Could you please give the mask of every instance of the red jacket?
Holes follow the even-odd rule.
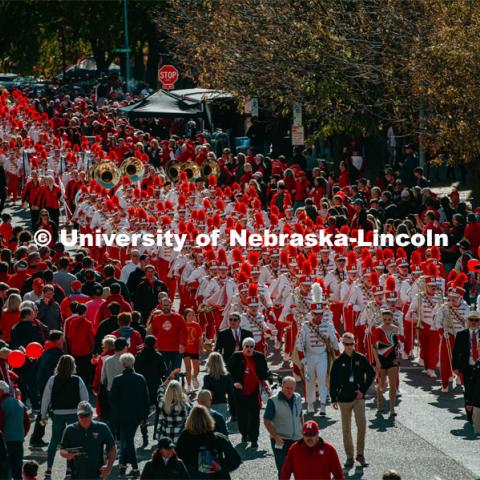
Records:
[[[182,316],[175,312],[171,312],[169,315],[162,313],[153,316],[151,326],[151,332],[157,339],[156,348],[161,351],[178,351],[180,345],[186,345],[187,333],[185,322]]]
[[[86,356],[92,353],[94,341],[93,326],[85,317],[73,316],[65,324],[65,335],[71,356]]]
[[[125,301],[121,294],[111,294],[106,298],[104,303],[101,306],[98,311],[95,323],[97,327],[102,321],[111,316],[108,307],[110,303],[115,302],[119,303],[120,307],[120,313],[128,312],[132,312],[132,308],[129,303]]]
[[[33,180],[29,180],[26,185],[23,191],[22,196],[22,202],[26,202],[31,205],[39,207],[38,196],[39,191],[40,187],[40,183],[38,182],[34,183]]]
[[[299,440],[292,445],[289,450],[281,471],[281,480],[289,480],[293,472],[295,480],[307,480],[312,478],[313,473],[316,478],[324,480],[344,480],[345,478],[336,450],[332,445],[320,439],[316,446],[311,448],[306,445],[303,440]]]
[[[16,273],[11,276],[8,283],[11,288],[16,288],[20,290],[22,290],[26,281],[31,275],[26,271],[21,271]]]
[[[56,185],[54,185],[51,191],[47,186],[42,186],[39,190],[37,195],[40,207],[43,208],[59,209],[59,200],[61,196],[61,192],[60,188]]]
[[[143,348],[143,340],[139,332],[135,330],[131,327],[121,327],[120,329],[116,330],[112,333],[115,337],[120,338],[118,337],[123,337],[127,340],[128,346],[128,352],[134,355],[138,355]]]

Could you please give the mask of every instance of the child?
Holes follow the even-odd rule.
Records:
[[[25,462],[23,466],[22,479],[25,480],[37,480],[39,479],[38,474],[38,470],[39,466],[38,462],[37,462],[33,460],[30,460]]]
[[[188,394],[191,390],[192,384],[194,389],[199,389],[199,383],[197,378],[199,373],[199,361],[200,353],[203,353],[203,332],[201,326],[196,320],[195,312],[191,309],[187,308],[184,313],[187,331],[187,338],[184,356],[184,360],[186,372],[187,392]],[[193,366],[193,379],[192,376],[192,364]]]

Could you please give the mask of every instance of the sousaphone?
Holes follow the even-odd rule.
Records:
[[[120,171],[117,167],[112,161],[108,160],[103,160],[98,163],[90,168],[87,175],[90,180],[93,179],[99,184],[103,187],[107,189],[111,189],[115,187],[120,180],[121,176]]]
[[[128,157],[121,165],[120,169],[122,176],[126,176],[129,177],[132,183],[140,181],[143,177],[145,173],[145,167],[142,161],[135,157]]]

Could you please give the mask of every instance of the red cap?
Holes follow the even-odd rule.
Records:
[[[82,284],[81,281],[77,280],[73,280],[71,284],[71,289],[77,290],[82,288]]]
[[[318,435],[319,433],[319,428],[318,423],[312,420],[311,420],[304,422],[302,429],[302,435]]]

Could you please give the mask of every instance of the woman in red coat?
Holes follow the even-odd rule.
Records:
[[[341,161],[339,165],[339,176],[338,183],[340,187],[342,189],[350,185],[350,180],[348,170],[346,166],[345,162]]]

